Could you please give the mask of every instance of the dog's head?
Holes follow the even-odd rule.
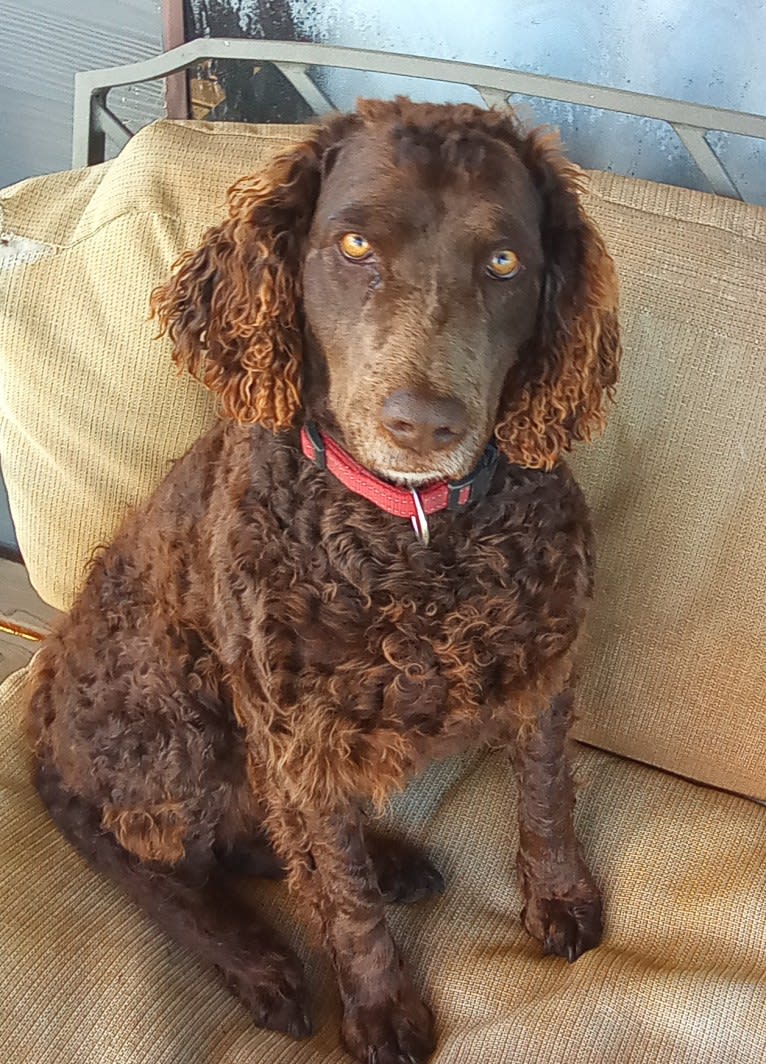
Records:
[[[281,431],[310,413],[339,438],[361,463],[389,479],[414,485],[438,478],[456,479],[470,472],[492,434],[512,462],[549,469],[574,440],[588,439],[603,427],[606,403],[616,382],[620,350],[615,269],[599,235],[580,206],[580,172],[563,158],[556,137],[548,132],[524,132],[511,112],[486,111],[467,105],[420,105],[400,98],[393,102],[361,101],[355,114],[333,118],[257,176],[240,181],[229,193],[229,219],[207,233],[201,246],[179,259],[173,278],[153,294],[153,309],[174,343],[176,359],[219,395],[225,416]]]

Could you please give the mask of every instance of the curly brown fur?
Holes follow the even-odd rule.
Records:
[[[230,192],[230,217],[178,261],[173,278],[153,295],[154,310],[174,342],[175,358],[220,396],[223,418],[184,458],[96,560],[75,606],[37,655],[29,721],[40,791],[60,829],[93,863],[119,881],[167,931],[213,963],[260,1023],[300,1035],[309,1029],[297,960],[255,916],[219,903],[223,871],[286,877],[332,956],[344,1005],[343,1040],[357,1060],[394,1064],[426,1060],[434,1044],[432,1024],[385,925],[383,900],[412,900],[442,890],[438,871],[410,848],[364,833],[363,810],[381,804],[433,759],[487,741],[507,743],[521,781],[519,874],[526,901],[525,925],[549,950],[572,959],[598,942],[602,928],[598,891],[578,851],[572,823],[573,792],[565,755],[573,651],[592,585],[592,547],[586,503],[559,456],[600,428],[617,372],[616,284],[610,258],[579,202],[579,178],[548,134],[524,133],[511,114],[422,104],[361,102],[356,114],[332,119],[260,176],[242,181]],[[504,452],[486,496],[461,511],[433,514],[429,547],[415,539],[410,525],[363,500],[302,456],[297,430],[308,416],[378,474],[413,485],[467,474],[494,433]],[[522,268],[506,281],[487,274],[488,258],[510,247]],[[373,251],[351,262],[338,248],[343,231],[362,232]],[[406,415],[386,418],[392,395]]]

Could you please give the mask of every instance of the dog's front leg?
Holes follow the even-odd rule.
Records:
[[[359,812],[351,809],[327,814],[295,809],[284,818],[275,844],[283,853],[295,891],[318,919],[323,939],[335,966],[344,1009],[343,1042],[350,1053],[365,1064],[422,1064],[434,1048],[433,1023],[430,1012],[419,998],[386,925],[384,906],[375,871],[366,849]]]
[[[568,692],[555,697],[533,722],[524,725],[519,731],[513,756],[519,783],[519,849],[517,866],[525,903],[522,918],[529,933],[543,943],[546,953],[564,956],[571,962],[600,942],[602,931],[602,912],[599,890],[580,853],[574,829],[574,790],[566,747],[567,736],[572,718],[573,697]]]

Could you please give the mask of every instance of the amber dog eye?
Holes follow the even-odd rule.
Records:
[[[521,268],[521,263],[516,253],[509,249],[505,249],[495,253],[489,261],[487,265],[487,272],[493,277],[500,279],[508,279],[517,275]]]
[[[365,237],[358,233],[348,233],[343,235],[339,242],[340,249],[346,258],[353,261],[362,261],[368,258],[372,255],[372,247]]]

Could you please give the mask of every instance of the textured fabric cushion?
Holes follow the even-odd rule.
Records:
[[[29,180],[0,194],[0,231],[39,241],[51,253],[0,272],[0,451],[18,538],[34,587],[47,602],[61,609],[69,606],[94,547],[109,538],[124,511],[146,497],[170,467],[214,420],[213,399],[188,376],[178,376],[170,360],[168,343],[155,341],[156,326],[148,320],[148,297],[182,249],[199,242],[202,232],[225,214],[226,190],[239,175],[257,170],[267,156],[296,138],[295,127],[269,127],[255,135],[251,126],[196,123],[192,132],[179,124],[161,122],[142,131],[114,162],[76,172]]]
[[[579,452],[575,465],[594,508],[600,557],[597,592],[582,668],[580,736],[590,742],[729,789],[766,798],[766,610],[766,496],[763,491],[766,442],[765,300],[766,210],[700,194],[597,173],[588,204],[617,260],[622,280],[626,356],[619,402],[604,440]],[[0,272],[0,449],[21,545],[36,588],[55,606],[67,605],[94,546],[108,537],[124,508],[141,499],[214,416],[209,398],[193,383],[174,375],[165,342],[155,343],[145,314],[149,293],[179,252],[222,216],[227,185],[303,132],[300,128],[161,123],[142,131],[115,161],[100,168],[28,181],[0,197],[6,231],[41,242],[51,253]]]
[[[606,891],[607,939],[573,966],[544,956],[519,925],[521,898],[515,883],[515,798],[510,771],[500,755],[439,766],[398,801],[389,820],[410,837],[425,843],[448,878],[444,897],[411,908],[389,907],[391,926],[414,970],[416,980],[438,1015],[440,1040],[433,1064],[713,1064],[761,1064],[766,1058],[766,808],[584,747],[579,752],[578,828],[588,859]],[[1,1039],[3,1064],[345,1064],[349,1059],[338,1046],[339,1003],[329,969],[305,942],[281,884],[256,884],[246,889],[254,904],[288,935],[306,961],[318,1033],[304,1043],[255,1029],[244,1009],[189,955],[168,942],[116,889],[90,871],[53,829],[28,780],[27,758],[19,738],[23,674],[16,674],[0,693],[0,983],[3,988]]]
[[[766,457],[766,210],[722,198],[602,174],[594,177],[589,205],[617,262],[621,280],[625,350],[621,385],[605,438],[577,453],[573,466],[593,508],[598,544],[597,588],[582,665],[580,737],[606,749],[668,768],[682,775],[766,799]]]

